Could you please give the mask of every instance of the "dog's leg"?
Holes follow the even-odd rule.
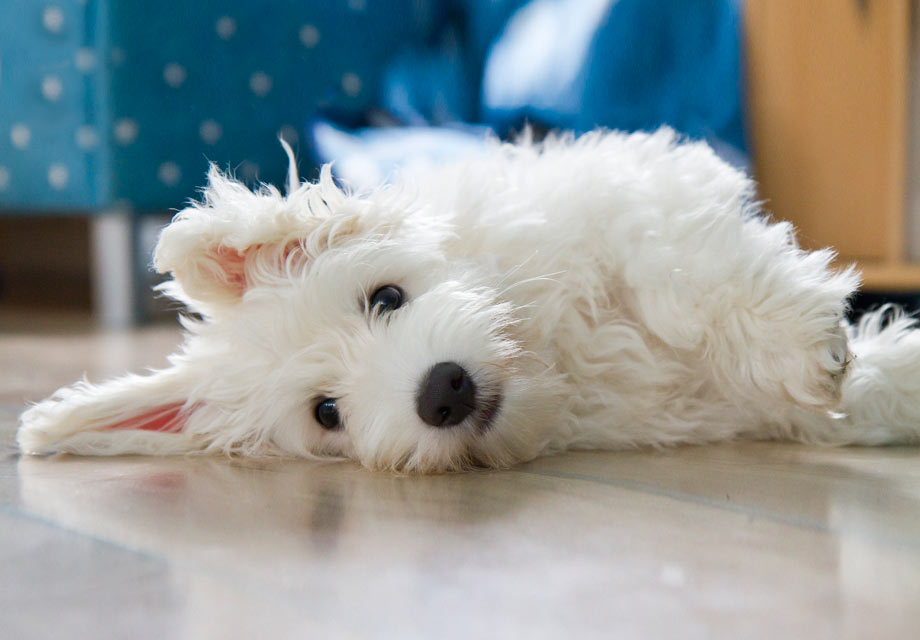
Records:
[[[778,416],[766,423],[764,435],[825,444],[856,444],[871,445],[920,443],[920,333],[914,320],[890,308],[864,315],[857,326],[847,328],[853,357],[841,384],[841,400],[835,412],[824,412],[795,408],[786,416]]]
[[[806,252],[797,248],[789,224],[771,224],[759,217],[724,216],[716,219],[689,219],[682,236],[698,244],[651,251],[642,283],[632,289],[641,323],[688,362],[695,362],[700,375],[709,377],[731,403],[767,416],[793,406],[832,411],[840,405],[840,388],[852,359],[843,322],[848,298],[858,285],[858,276],[852,271],[835,272],[830,265],[833,255],[830,251]]]
[[[655,252],[644,268],[642,286],[633,288],[634,304],[642,324],[673,351],[675,357],[713,385],[729,403],[744,410],[745,415],[760,416],[759,423],[738,425],[739,431],[750,437],[777,437],[832,444],[912,443],[920,441],[920,332],[909,318],[895,316],[890,325],[883,327],[883,313],[870,314],[856,327],[848,326],[844,320],[849,298],[858,286],[858,275],[852,270],[834,271],[831,251],[804,252],[796,246],[790,226],[754,217],[711,220],[703,242],[692,251]],[[693,228],[676,231],[692,238]]]

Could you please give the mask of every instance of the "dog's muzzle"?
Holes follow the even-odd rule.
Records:
[[[434,427],[451,427],[459,424],[477,408],[476,387],[470,375],[465,369],[455,362],[440,362],[433,367],[422,381],[417,398],[417,414],[427,424]]]

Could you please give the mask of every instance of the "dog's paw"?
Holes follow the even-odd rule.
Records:
[[[791,376],[786,383],[786,388],[799,404],[826,410],[833,410],[839,406],[841,399],[841,387],[853,358],[850,348],[845,325],[842,321],[835,321],[834,325],[823,332],[821,336],[804,354],[804,366],[800,370],[804,376]]]
[[[845,325],[842,321],[831,331],[831,335],[817,348],[820,355],[819,368],[819,379],[822,385],[836,404],[839,403],[842,383],[854,356],[849,349],[849,341]]]

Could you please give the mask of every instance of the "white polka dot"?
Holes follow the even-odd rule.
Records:
[[[47,101],[54,102],[59,100],[63,93],[63,85],[60,79],[57,76],[50,75],[42,77],[41,90],[42,95]]]
[[[213,145],[217,143],[222,136],[223,132],[220,124],[213,120],[208,119],[201,122],[199,129],[199,134],[201,138],[206,144]]]
[[[82,73],[89,73],[96,67],[96,57],[95,53],[92,49],[85,47],[80,47],[75,53],[74,61],[76,69]]]
[[[163,163],[159,165],[157,176],[159,180],[167,186],[175,186],[181,180],[181,171],[179,167],[176,163],[169,161]]]
[[[224,40],[228,40],[237,32],[237,22],[231,17],[227,16],[223,16],[216,21],[215,29],[219,37]]]
[[[4,191],[8,188],[10,181],[10,173],[8,169],[4,166],[0,166],[0,191]]]
[[[366,4],[365,0],[348,0],[348,7],[353,11],[358,12],[362,12],[366,9]]]
[[[177,63],[168,63],[163,70],[163,77],[166,84],[173,88],[178,88],[187,80],[187,71],[183,66]]]
[[[308,48],[313,48],[318,44],[320,37],[320,32],[313,24],[306,24],[301,27],[299,34],[300,38],[303,45]]]
[[[120,66],[124,64],[126,57],[125,51],[121,47],[117,47],[117,46],[112,48],[110,56],[112,64],[116,66]]]
[[[75,139],[77,146],[84,150],[88,151],[98,146],[99,140],[98,134],[94,126],[88,125],[82,125],[75,130]]]
[[[260,168],[258,164],[249,160],[244,160],[239,167],[239,173],[241,178],[247,181],[254,181],[258,179],[259,170]]]
[[[45,29],[50,33],[59,34],[63,31],[64,23],[64,15],[61,9],[56,6],[49,6],[44,9],[42,16],[42,22]]]
[[[297,129],[293,126],[288,124],[284,124],[279,131],[279,136],[287,142],[291,144],[298,142],[299,136]]]
[[[31,131],[25,124],[16,124],[11,127],[10,132],[10,138],[13,145],[18,149],[22,150],[28,148],[31,138]]]
[[[253,94],[260,97],[263,97],[268,94],[272,87],[273,82],[271,77],[263,72],[259,71],[254,73],[250,76],[249,83],[250,88]]]
[[[362,86],[362,82],[360,78],[356,73],[348,72],[341,77],[341,85],[346,94],[351,97],[355,97],[360,93]]]
[[[128,145],[134,142],[138,135],[138,124],[133,118],[123,118],[115,121],[114,135],[117,142],[122,145]]]
[[[60,190],[65,189],[69,181],[69,170],[65,165],[58,163],[54,163],[49,166],[47,177],[49,185],[56,190]]]

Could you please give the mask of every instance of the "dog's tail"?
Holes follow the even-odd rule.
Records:
[[[841,388],[841,401],[838,411],[830,414],[819,414],[804,411],[792,420],[793,437],[800,440],[833,444],[881,445],[888,444],[920,444],[920,330],[916,319],[893,306],[885,306],[878,310],[865,314],[858,323],[848,328],[852,359]]]

